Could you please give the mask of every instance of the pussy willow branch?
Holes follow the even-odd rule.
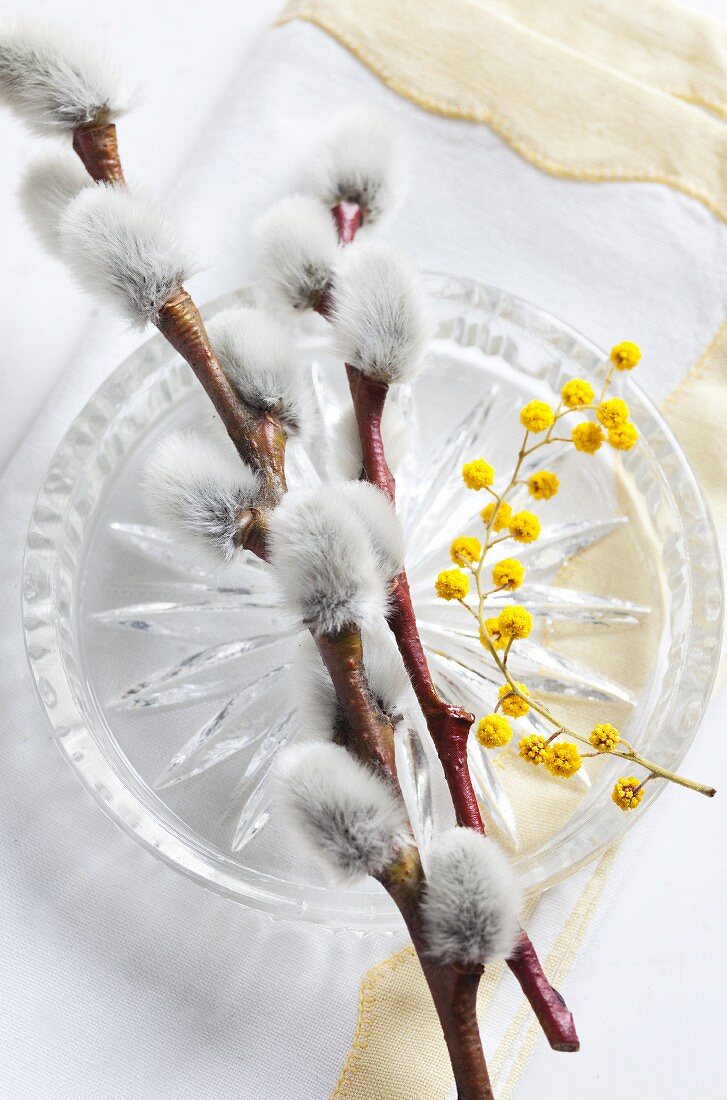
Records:
[[[493,1095],[482,1048],[476,1014],[476,995],[482,968],[462,972],[451,966],[438,965],[426,955],[420,929],[420,897],[424,876],[418,849],[408,845],[380,879],[404,918],[425,974],[445,1037],[458,1090],[458,1100],[491,1100]],[[222,373],[191,300],[185,292],[185,331],[180,339],[176,304],[172,303],[172,313],[158,328],[166,337],[171,329],[173,345],[185,356],[213,401],[243,459],[251,453],[269,491],[266,508],[251,510],[238,517],[240,533],[236,543],[266,561],[268,557],[265,533],[267,516],[285,492],[284,468],[286,433],[274,415],[255,413],[230,389],[231,399],[217,376]],[[380,774],[401,795],[395,764],[393,725],[379,709],[366,680],[360,631],[350,630],[334,636],[313,635],[334,686],[346,720],[346,748]]]
[[[286,433],[279,419],[273,413],[261,413],[246,404],[228,381],[212,349],[199,312],[188,293],[182,288],[161,310],[156,323],[161,333],[189,364],[211,400],[242,459],[259,472],[264,488],[262,507],[239,514],[236,544],[264,560],[269,560],[266,535],[267,517],[286,491],[285,470]],[[446,1041],[458,1090],[458,1100],[492,1100],[493,1095],[482,1047],[476,1012],[476,998],[482,967],[464,970],[438,964],[427,955],[421,935],[420,902],[424,873],[417,847],[407,844],[380,880],[403,915],[429,986]],[[347,748],[391,783],[402,798],[395,766],[393,725],[380,710],[366,680],[360,631],[354,630],[333,637],[313,636],[330,674],[347,723]],[[76,131],[73,145],[93,178],[124,182],[117,149],[115,160],[95,142],[83,142]],[[353,236],[361,221],[355,210],[345,210],[339,219],[344,233]]]
[[[406,924],[434,1002],[446,1042],[458,1091],[458,1100],[487,1100],[493,1096],[483,1051],[477,1018],[477,993],[483,967],[460,968],[438,963],[428,955],[421,930],[421,895],[425,880],[419,852],[412,843],[401,849],[395,861],[378,878],[398,907]],[[365,673],[360,631],[351,629],[334,637],[318,636],[314,639],[329,672],[345,715],[346,747],[362,760],[370,765],[401,794],[397,776],[394,752],[394,730],[390,721],[380,710],[369,688]]]
[[[182,287],[161,309],[155,323],[167,340],[189,364],[210,398],[241,458],[260,475],[263,485],[263,499],[269,503],[277,502],[286,489],[284,465],[285,433],[277,417],[247,408],[231,385],[214,355],[198,309],[188,293]],[[124,176],[117,143],[116,126],[99,117],[92,125],[78,128],[73,134],[73,147],[94,180],[123,184]],[[247,537],[254,539],[252,528]]]
[[[397,906],[405,922],[436,1008],[448,1050],[457,1089],[458,1100],[492,1100],[493,1094],[482,1046],[477,1016],[477,991],[483,970],[482,966],[462,967],[440,964],[428,955],[421,928],[421,898],[425,879],[419,851],[412,843],[401,847],[397,857],[378,878]],[[375,770],[383,780],[391,785],[403,801],[396,768],[394,727],[380,709],[370,689],[366,675],[361,635],[359,629],[349,629],[334,635],[312,634],[332,681],[344,716],[343,744],[352,754]],[[264,560],[268,558],[265,534],[265,513],[251,513],[249,517],[241,517],[241,531],[250,532],[251,539],[244,533],[238,542]]]
[[[438,694],[430,672],[417,626],[406,572],[402,569],[393,586],[388,619],[442,766],[458,823],[484,834],[485,830],[467,761],[467,742],[474,717],[465,709],[447,704]],[[521,930],[515,951],[507,962],[532,1008],[551,1047],[562,1052],[576,1052],[580,1045],[573,1018],[561,995],[549,982],[533,945],[525,931]],[[386,459],[381,428],[381,422],[388,390],[388,384],[367,377],[347,363],[346,367],[361,444],[363,473],[366,479],[376,485],[395,503],[395,481]],[[316,309],[323,316],[329,318],[332,306],[330,293],[325,293]]]

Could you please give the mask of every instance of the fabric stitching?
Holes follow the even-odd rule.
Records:
[[[723,341],[727,341],[727,318],[720,326],[709,345],[689,371],[666,397],[661,406],[662,411],[669,410],[684,390],[705,377],[715,364],[715,354]]]
[[[413,947],[409,945],[397,953],[384,959],[369,970],[366,974],[360,988],[357,1023],[351,1047],[330,1100],[343,1100],[346,1094],[345,1090],[359,1069],[365,1052],[369,1046],[373,1022],[372,1007],[377,1003],[376,990],[382,978],[394,973],[415,955]]]

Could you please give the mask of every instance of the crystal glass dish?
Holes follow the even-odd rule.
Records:
[[[333,883],[302,854],[276,814],[269,779],[276,752],[297,733],[289,670],[297,634],[276,603],[275,587],[266,567],[252,559],[220,572],[173,543],[145,514],[140,485],[146,458],[163,433],[210,421],[209,406],[190,370],[157,335],[115,370],[72,424],[47,471],[31,520],[24,565],[23,612],[29,663],[59,746],[93,796],[120,826],[177,869],[227,896],[273,915],[363,931],[398,927],[398,917],[386,894],[372,881],[348,890]],[[641,753],[676,771],[697,730],[716,671],[721,633],[722,598],[716,540],[693,473],[662,418],[629,376],[619,376],[614,392],[626,397],[642,437],[632,452],[579,455],[563,443],[550,447],[544,465],[558,473],[564,490],[550,502],[533,504],[544,526],[539,542],[517,548],[528,572],[518,599],[533,611],[537,630],[513,652],[513,673],[576,721],[613,720]],[[482,499],[464,489],[458,472],[466,458],[485,456],[506,481],[519,445],[518,409],[534,396],[553,401],[565,380],[576,375],[603,382],[605,354],[558,319],[500,290],[448,275],[429,275],[428,286],[439,326],[426,373],[394,396],[408,441],[397,471],[398,502],[408,537],[407,567],[425,644],[440,691],[480,715],[493,709],[499,680],[461,608],[434,599],[433,578],[448,563],[448,544],[457,533],[477,533]],[[486,820],[511,853],[525,890],[541,890],[572,872],[620,837],[666,786],[652,782],[638,813],[622,814],[608,795],[624,764],[611,758],[592,761],[567,785],[520,761],[512,747],[486,754],[471,738],[471,766]],[[310,367],[321,418],[312,443],[289,445],[289,483],[306,485],[335,474],[341,453],[339,420],[347,402],[345,373],[330,351],[326,323],[316,316],[302,320],[297,338],[301,359]],[[445,791],[419,714],[411,714],[399,729],[399,769],[420,839],[447,817]],[[206,316],[254,298],[245,290],[208,306]],[[514,724],[532,729],[530,716]]]

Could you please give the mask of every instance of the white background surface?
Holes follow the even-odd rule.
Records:
[[[35,802],[4,791],[0,835],[9,887],[0,908],[0,1096],[34,1098],[122,1096],[135,1100],[172,1096],[238,1095],[245,1100],[297,1097],[295,1082],[276,1069],[280,1052],[265,1044],[266,1020],[288,1016],[288,1056],[297,1044],[296,1018],[285,989],[291,976],[271,972],[269,1003],[245,1003],[228,980],[230,957],[210,966],[209,953],[196,955],[195,940],[212,937],[231,944],[229,907],[198,905],[197,888],[178,879],[118,833],[76,789],[73,777],[49,741]],[[596,935],[565,988],[584,1044],[579,1056],[557,1055],[539,1047],[519,1088],[522,1098],[693,1097],[715,1100],[725,1095],[722,1052],[727,982],[725,959],[727,793],[711,802],[677,792],[660,800],[642,825],[629,870],[606,909]],[[259,32],[279,9],[278,3],[210,0],[202,7],[162,0],[97,3],[69,0],[62,14],[67,23],[89,24],[95,38],[109,41],[131,70],[142,74],[145,102],[124,122],[121,140],[125,164],[140,166],[144,180],[159,192],[183,176],[197,142],[215,125],[218,106],[235,83]],[[18,218],[15,190],[20,170],[38,147],[8,115],[0,112],[0,224],[3,228],[0,300],[3,304],[0,379],[2,383],[0,461],[5,464],[35,419],[88,323],[90,311],[59,267],[47,260]],[[720,745],[727,692],[714,702],[684,771],[724,787],[726,767]],[[301,969],[341,965],[352,950],[340,936],[320,956],[312,951],[308,931],[299,931]],[[51,794],[64,800],[69,818],[68,837],[50,837],[40,805]],[[88,841],[97,837],[114,866],[105,866],[107,920],[100,919],[94,889],[96,856]],[[24,844],[47,848],[46,876],[25,875]],[[254,1059],[241,1048],[230,1065],[229,1052],[250,1020],[255,1019]],[[170,897],[191,914],[185,937],[169,918]],[[22,761],[24,729],[12,728],[9,754]],[[58,17],[58,5],[33,1],[23,9]],[[727,15],[721,0],[701,1],[697,7],[713,15]],[[78,865],[71,890],[58,885],[72,858]],[[433,268],[441,265],[418,240],[419,257]],[[195,1014],[185,1013],[190,981],[195,983]],[[355,1006],[341,998],[340,1013],[354,1021]],[[269,925],[259,924],[260,942],[274,939]],[[316,1051],[300,1050],[296,1056],[315,1060]],[[26,714],[38,738],[37,714]],[[199,990],[210,1011],[200,1012]],[[158,934],[169,923],[168,941]],[[323,1078],[320,1099],[328,1100]]]

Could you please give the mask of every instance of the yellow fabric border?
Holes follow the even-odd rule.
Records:
[[[430,994],[414,949],[410,945],[369,969],[361,983],[357,1022],[352,1045],[330,1100],[425,1100],[439,1100],[447,1095],[452,1085],[452,1075],[446,1047]],[[484,1019],[504,972],[504,964],[499,964],[488,971],[482,981],[478,997],[478,1014]],[[531,918],[537,903],[531,900],[526,906],[525,921]],[[386,1089],[385,1094],[380,1090],[384,1081]]]
[[[306,19],[333,36],[395,91],[431,112],[488,124],[519,154],[551,175],[587,181],[633,181],[665,184],[699,201],[727,223],[727,127],[695,107],[587,57],[474,0],[447,0],[447,4],[428,4],[415,0],[291,0],[278,22]],[[486,57],[478,44],[487,43]]]
[[[361,984],[357,1024],[353,1042],[330,1100],[373,1100],[376,1082],[386,1082],[386,1100],[411,1100],[412,1096],[445,1095],[451,1083],[451,1072],[441,1031],[416,954],[410,945],[369,970]],[[422,1050],[428,1051],[426,1061],[421,1056]]]
[[[570,47],[591,59],[689,103],[700,105],[727,119],[727,25],[668,0],[561,0],[541,3],[525,0],[472,0],[484,7],[494,9],[539,33]]]

